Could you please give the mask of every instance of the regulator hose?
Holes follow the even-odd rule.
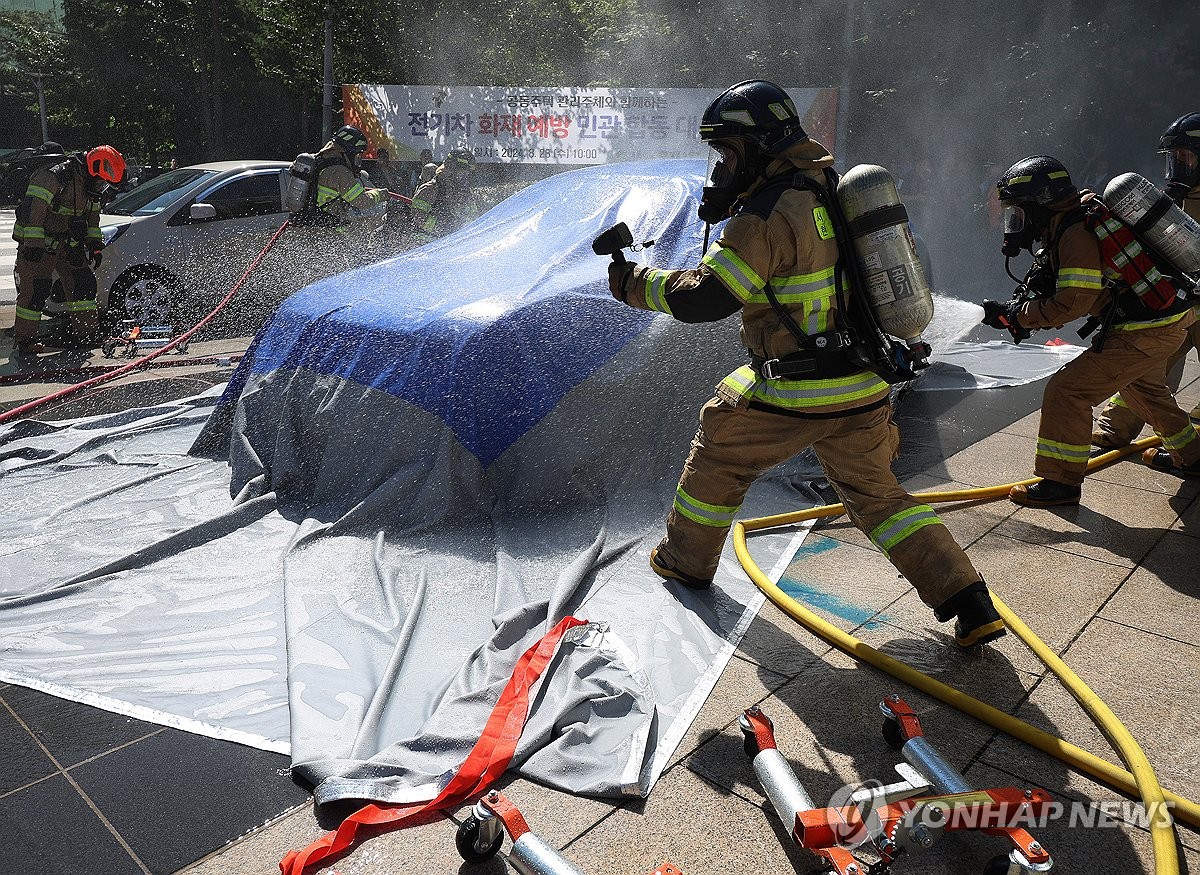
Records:
[[[840,503],[768,517],[735,521],[733,528],[734,549],[745,571],[770,600],[807,629],[853,658],[875,667],[929,695],[1000,730],[1121,791],[1139,797],[1146,809],[1153,843],[1157,875],[1178,875],[1179,865],[1171,812],[1191,826],[1200,827],[1200,805],[1161,788],[1142,749],[1103,701],[993,593],[993,601],[1006,624],[1042,660],[1086,710],[1131,771],[1123,770],[1111,763],[947,685],[875,649],[823,619],[788,596],[756,565],[748,550],[746,533],[841,514],[845,509]],[[988,500],[1007,495],[1013,484],[955,491],[919,493],[915,496],[928,503],[971,500]],[[1133,453],[1160,445],[1159,437],[1150,437],[1090,459],[1088,473]],[[1027,484],[1037,482],[1040,477],[1020,482]]]
[[[221,301],[210,312],[191,328],[168,343],[125,365],[117,367],[76,384],[64,388],[4,412],[0,414],[0,424],[18,418],[48,403],[84,392],[88,389],[141,367],[188,340],[198,331],[212,320],[233,298],[290,224],[290,218],[283,222],[263,248]]]

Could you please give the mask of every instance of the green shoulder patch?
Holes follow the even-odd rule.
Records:
[[[833,224],[827,211],[824,206],[818,206],[813,209],[814,224],[821,239],[824,240],[832,239],[835,235]]]

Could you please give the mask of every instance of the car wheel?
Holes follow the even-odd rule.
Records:
[[[182,290],[177,278],[165,268],[153,265],[138,265],[124,272],[113,284],[109,296],[106,321],[114,326],[126,319],[142,326],[159,325],[172,325],[183,316]],[[181,330],[188,326],[175,326]]]

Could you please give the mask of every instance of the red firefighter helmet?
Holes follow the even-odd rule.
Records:
[[[92,176],[106,181],[115,185],[120,183],[125,173],[125,162],[121,154],[113,147],[109,145],[100,145],[87,152],[85,162],[88,173]]]

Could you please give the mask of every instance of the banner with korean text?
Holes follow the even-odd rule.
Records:
[[[417,161],[421,151],[428,148],[439,161],[451,148],[469,148],[479,162],[583,165],[632,160],[704,157],[706,150],[696,134],[702,114],[720,89],[689,89],[366,85],[343,85],[343,110],[345,122],[362,128],[370,142],[368,158],[383,148],[394,161]],[[838,88],[787,88],[809,135],[834,149]]]

